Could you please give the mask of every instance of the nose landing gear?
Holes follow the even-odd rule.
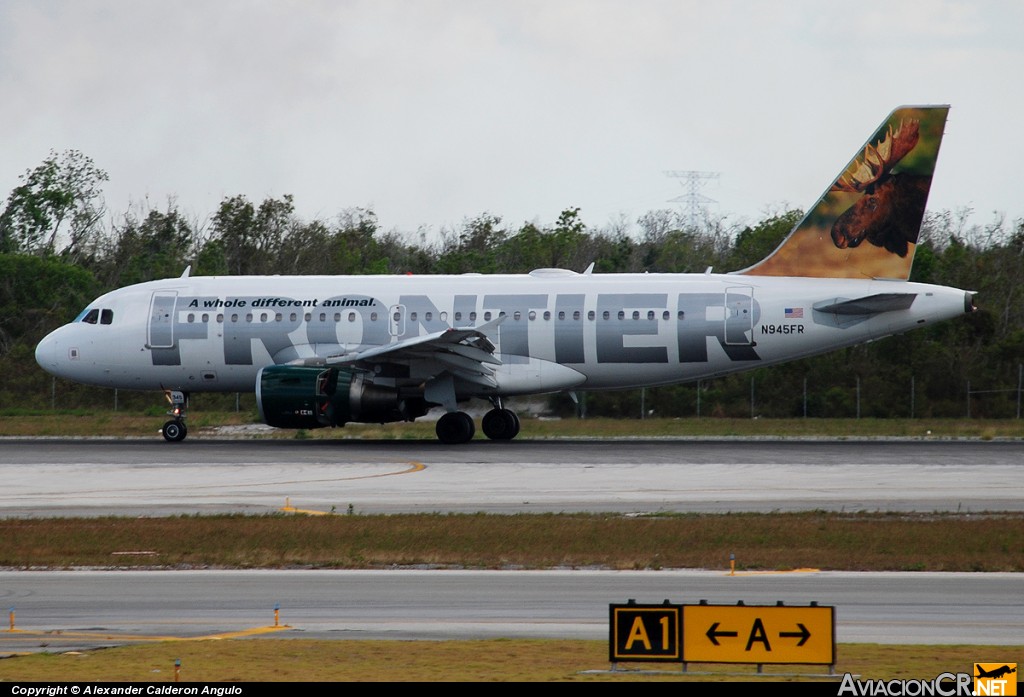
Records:
[[[170,390],[165,390],[165,395],[172,408],[166,413],[174,418],[164,424],[161,432],[166,441],[173,442],[181,442],[187,437],[187,428],[185,422],[188,399],[188,395],[180,391]]]

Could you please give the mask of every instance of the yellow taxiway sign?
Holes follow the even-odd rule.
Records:
[[[824,606],[683,605],[683,659],[689,662],[750,663],[767,664],[835,664],[834,607]]]

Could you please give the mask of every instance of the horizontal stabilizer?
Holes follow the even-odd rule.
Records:
[[[916,294],[908,293],[883,293],[856,299],[849,299],[837,298],[817,303],[812,307],[816,311],[830,313],[837,315],[851,315],[862,316],[909,309],[916,298]]]

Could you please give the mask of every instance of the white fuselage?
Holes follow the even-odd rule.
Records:
[[[482,328],[495,346],[497,388],[460,387],[459,396],[540,393],[572,389],[632,388],[689,381],[774,364],[876,339],[956,316],[970,308],[969,295],[952,288],[897,281],[769,277],[714,274],[579,274],[556,270],[540,270],[528,275],[187,277],[149,282],[114,291],[95,300],[78,320],[54,331],[37,346],[36,359],[48,372],[84,383],[117,388],[198,391],[253,391],[260,367],[335,359],[449,328]],[[882,294],[914,296],[908,308],[856,315],[813,309]],[[411,366],[406,384],[417,380],[416,365]],[[94,309],[94,321],[81,321]]]

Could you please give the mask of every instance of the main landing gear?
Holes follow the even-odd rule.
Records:
[[[468,442],[472,439],[475,432],[475,426],[471,417],[464,412],[463,411],[448,412],[441,416],[436,425],[436,435],[441,442],[447,444],[459,444]]]
[[[165,390],[165,395],[172,408],[166,413],[174,418],[164,424],[161,432],[166,441],[173,442],[181,442],[187,437],[187,428],[185,422],[188,398],[187,394],[179,391]]]
[[[481,423],[482,430],[487,437],[493,440],[510,440],[516,437],[520,430],[520,420],[513,410],[497,407],[485,413]]]
[[[499,402],[496,406],[485,414],[481,422],[482,431],[490,440],[510,440],[516,437],[520,430],[520,422],[518,416],[512,411],[501,406]],[[436,433],[439,440],[446,444],[460,444],[468,442],[472,439],[475,433],[475,426],[472,418],[464,412],[455,411],[446,413],[439,418],[436,427]]]

